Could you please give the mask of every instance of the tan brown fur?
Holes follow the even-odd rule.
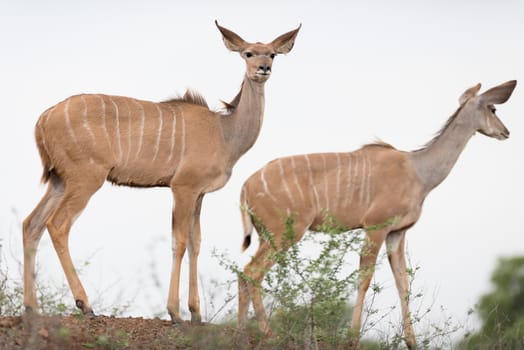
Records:
[[[270,76],[274,54],[290,52],[300,27],[266,44],[247,42],[231,31],[216,24],[227,48],[240,53],[246,64],[246,71],[240,92],[234,99],[234,106],[226,114],[210,110],[204,98],[196,92],[188,91],[182,97],[159,103],[126,97],[91,94],[72,96],[45,111],[36,123],[35,136],[44,169],[43,180],[48,186],[47,192],[33,211],[23,222],[24,251],[24,304],[28,310],[38,310],[34,278],[36,249],[45,227],[48,230],[77,305],[86,314],[93,314],[86,294],[73,265],[68,246],[68,238],[71,227],[91,197],[106,180],[119,185],[143,187],[170,187],[174,197],[172,235],[172,247],[173,263],[167,308],[173,322],[180,322],[179,303],[179,286],[181,262],[187,250],[189,257],[189,298],[188,303],[192,321],[201,320],[197,276],[197,263],[201,238],[199,218],[203,196],[224,186],[228,180],[235,162],[254,144],[262,124],[264,104],[264,84]]]
[[[505,139],[510,133],[494,113],[493,104],[504,103],[510,96],[517,82],[511,81],[495,87],[478,96],[480,85],[467,90],[460,98],[461,106],[435,138],[424,149],[411,152],[400,151],[383,142],[366,145],[357,151],[346,153],[324,153],[292,156],[274,160],[250,176],[243,185],[241,194],[242,218],[244,226],[243,250],[249,246],[254,225],[253,218],[260,221],[272,235],[277,246],[283,250],[282,241],[285,230],[283,216],[295,214],[295,241],[301,240],[306,231],[314,231],[324,220],[326,211],[341,224],[350,228],[363,228],[366,232],[366,239],[360,259],[360,276],[357,299],[353,313],[352,332],[359,335],[364,296],[370,284],[379,250],[385,241],[389,260],[395,279],[401,303],[405,341],[409,348],[415,347],[416,342],[408,302],[409,294],[404,251],[405,232],[418,221],[426,195],[447,176],[470,137],[477,131],[494,138]],[[248,279],[239,278],[239,307],[238,320],[240,328],[245,324],[249,305],[252,301],[260,329],[266,332],[270,331],[259,288],[265,274],[274,263],[271,244],[262,238],[257,252],[243,270]]]

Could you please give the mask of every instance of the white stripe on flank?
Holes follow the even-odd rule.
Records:
[[[346,180],[346,184],[345,199],[343,207],[346,208],[349,206],[352,200],[353,196],[353,185],[352,187],[354,175],[352,174],[353,170],[357,168],[356,166],[352,168],[352,155],[347,153],[348,161]]]
[[[323,152],[321,155],[323,161],[324,185],[324,191],[325,205],[324,209],[328,211],[329,211],[330,208],[329,203],[329,198],[328,194],[329,188],[329,182],[328,178],[326,162],[325,155]]]
[[[268,187],[267,180],[266,182],[265,176],[265,172],[267,168],[267,164],[261,171],[260,173],[260,177],[263,185],[264,191],[275,203],[278,203],[274,196],[271,193]]]
[[[84,94],[80,96],[84,106],[83,113],[83,125],[85,129],[86,129],[92,140],[94,146],[96,143],[96,139],[94,134],[89,124],[88,117],[88,109]]]
[[[130,158],[131,148],[131,136],[132,128],[131,130],[132,115],[131,110],[129,104],[129,99],[125,97],[124,102],[125,102],[128,114],[127,120],[128,122],[127,144],[127,149],[126,158],[124,166],[127,166],[128,163]]]
[[[176,111],[171,108],[169,109],[172,111],[172,115],[173,119],[172,126],[170,142],[170,148],[169,155],[167,160],[168,162],[171,161],[172,158],[174,153],[175,139],[176,133],[176,122],[177,118]]]
[[[294,177],[294,181],[295,185],[299,192],[301,198],[303,203],[305,201],[305,197],[301,187],[298,181],[295,164],[295,157],[291,157],[290,160],[291,160],[292,168],[292,172]]]
[[[338,205],[340,200],[340,178],[341,172],[340,155],[339,153],[335,153],[337,162],[336,184],[335,191],[336,192],[333,196],[333,201],[332,201],[335,206],[334,210],[338,209]]]
[[[180,110],[181,120],[181,132],[182,130],[181,138],[181,146],[179,162],[181,162],[185,153],[185,118],[182,110]]]
[[[64,108],[64,115],[66,126],[68,130],[69,134],[73,140],[76,145],[78,143],[77,140],[75,133],[71,125],[70,120],[69,110],[70,98],[66,100]]]
[[[366,188],[365,205],[368,206],[369,206],[371,198],[371,182],[372,184],[371,178],[372,174],[371,173],[371,169],[369,157],[366,156],[367,171],[367,175],[368,179]]]
[[[47,145],[44,136],[44,132],[41,121],[37,122],[37,127],[39,131],[41,136],[42,144],[47,153],[48,153]]]
[[[49,154],[49,152],[45,138],[45,134],[43,128],[41,124],[39,124],[38,127],[40,131],[42,143],[43,148],[44,148],[47,154]]]
[[[41,135],[42,144],[47,153],[49,154],[49,150],[47,146],[47,143],[45,139],[44,125],[48,120],[50,116],[54,111],[57,107],[56,104],[55,106],[47,111],[41,118],[38,122],[37,124],[40,131]]]
[[[108,150],[111,150],[112,146],[110,138],[108,132],[106,122],[106,105],[104,99],[104,97],[100,95],[96,95],[100,98],[101,102],[102,110],[101,114],[102,124],[102,128],[104,132],[105,138],[106,136],[106,141],[108,145]]]
[[[57,105],[56,105],[51,108],[50,108],[42,114],[41,118],[39,119],[38,124],[40,124],[42,128],[44,124],[46,124],[50,116],[57,107]]]
[[[286,192],[291,205],[292,205],[295,203],[294,199],[292,195],[285,176],[283,167],[281,163],[281,159],[278,159],[277,161],[279,168],[280,177],[282,181]]]
[[[364,204],[365,196],[365,190],[367,185],[368,177],[366,158],[365,156],[360,156],[362,157],[361,161],[362,165],[362,173],[359,191],[359,205],[363,205]]]
[[[155,146],[155,150],[152,161],[153,160],[154,162],[159,152],[159,147],[161,138],[163,123],[163,114],[161,109],[158,104],[155,104],[155,108],[156,106],[158,113],[159,111],[159,126],[157,132],[157,138]]]
[[[137,149],[134,160],[138,159],[138,157],[142,147],[144,130],[145,122],[145,111],[144,107],[140,101],[136,100],[134,100],[135,104],[137,104],[141,112],[140,132],[139,134],[138,145]]]
[[[109,99],[113,105],[115,109],[115,135],[117,140],[118,150],[118,155],[119,163],[122,159],[122,152],[121,138],[120,129],[120,118],[118,106],[113,99],[109,96]]]
[[[304,156],[306,160],[308,171],[308,176],[310,181],[310,185],[313,191],[315,197],[316,207],[317,212],[321,209],[319,201],[319,198],[317,190],[315,185],[313,181],[312,170],[309,158],[307,154],[304,155]]]

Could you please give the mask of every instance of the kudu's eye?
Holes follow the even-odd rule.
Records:
[[[491,109],[490,109],[493,114],[496,112],[496,108],[495,107],[491,107]]]
[[[277,56],[275,55],[277,54],[273,53],[271,55],[270,53],[270,58],[273,59]]]
[[[245,51],[245,55],[248,59],[249,58],[253,56],[253,53],[248,51],[246,53]]]

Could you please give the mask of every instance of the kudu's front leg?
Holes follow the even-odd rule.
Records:
[[[405,254],[405,231],[400,231],[389,234],[386,240],[388,251],[388,257],[391,269],[393,273],[400,299],[402,313],[403,323],[404,337],[406,345],[410,349],[416,348],[416,340],[409,308],[409,297],[410,295],[409,284]]]
[[[185,190],[178,188],[173,189],[174,199],[174,204],[172,224],[172,249],[173,261],[167,307],[170,316],[173,323],[179,323],[183,321],[180,315],[179,303],[180,305],[179,293],[181,265],[183,257],[189,244],[190,258],[190,271],[196,275],[196,270],[197,266],[194,262],[198,255],[200,244],[200,231],[198,226],[198,239],[192,236],[195,224],[195,215],[197,206],[197,202],[201,202],[198,195],[189,190]],[[190,284],[193,288],[190,287],[190,299],[193,303],[190,307],[192,315],[192,320],[196,320],[197,314],[200,318],[200,313],[198,293],[196,278],[191,278],[190,274]],[[191,293],[197,293],[196,299],[191,296]]]
[[[189,233],[188,247],[189,263],[189,295],[188,306],[191,313],[191,321],[197,323],[201,322],[200,305],[198,283],[198,258],[200,250],[201,239],[200,222],[200,214],[203,197],[203,193],[197,197],[194,211],[192,228]]]
[[[357,297],[353,311],[351,326],[352,347],[358,348],[358,344],[360,337],[362,312],[365,299],[365,295],[371,283],[375,268],[377,257],[388,230],[375,230],[377,231],[366,232],[367,237],[360,254],[359,276]]]

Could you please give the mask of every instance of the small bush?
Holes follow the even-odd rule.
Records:
[[[323,224],[314,229],[324,234],[306,233],[300,241],[294,244],[294,216],[284,217],[285,229],[283,246],[289,249],[283,250],[276,246],[273,236],[255,216],[254,221],[261,240],[269,241],[273,248],[272,258],[276,260],[275,266],[268,271],[261,286],[273,334],[272,339],[263,339],[271,347],[293,349],[338,349],[347,348],[354,335],[349,334],[353,307],[347,302],[358,285],[359,267],[351,267],[346,260],[347,254],[366,254],[361,250],[366,239],[362,230],[352,230],[340,224],[326,212]],[[381,311],[374,307],[374,302],[383,289],[380,285],[373,283],[368,291],[362,330],[360,336],[365,336],[372,331],[379,336],[378,340],[361,338],[360,349],[401,349],[405,347],[401,320],[388,322],[387,330],[383,332],[377,331],[377,325],[396,311],[396,305]],[[420,349],[442,349],[451,347],[451,335],[462,328],[447,317],[441,325],[432,324],[426,325],[427,331],[421,332],[417,340]],[[225,254],[215,254],[221,265],[238,276],[252,283],[237,265],[229,260]],[[412,286],[418,267],[410,267],[407,271],[410,278],[410,303],[417,300],[422,301],[423,293],[413,293]],[[431,313],[431,308],[419,308],[412,312],[412,319],[415,325],[419,325]],[[367,231],[379,229],[394,222],[396,217],[376,227],[366,227]],[[310,256],[305,256],[303,252],[306,245],[316,252]],[[256,324],[253,320],[246,329],[256,329]]]

